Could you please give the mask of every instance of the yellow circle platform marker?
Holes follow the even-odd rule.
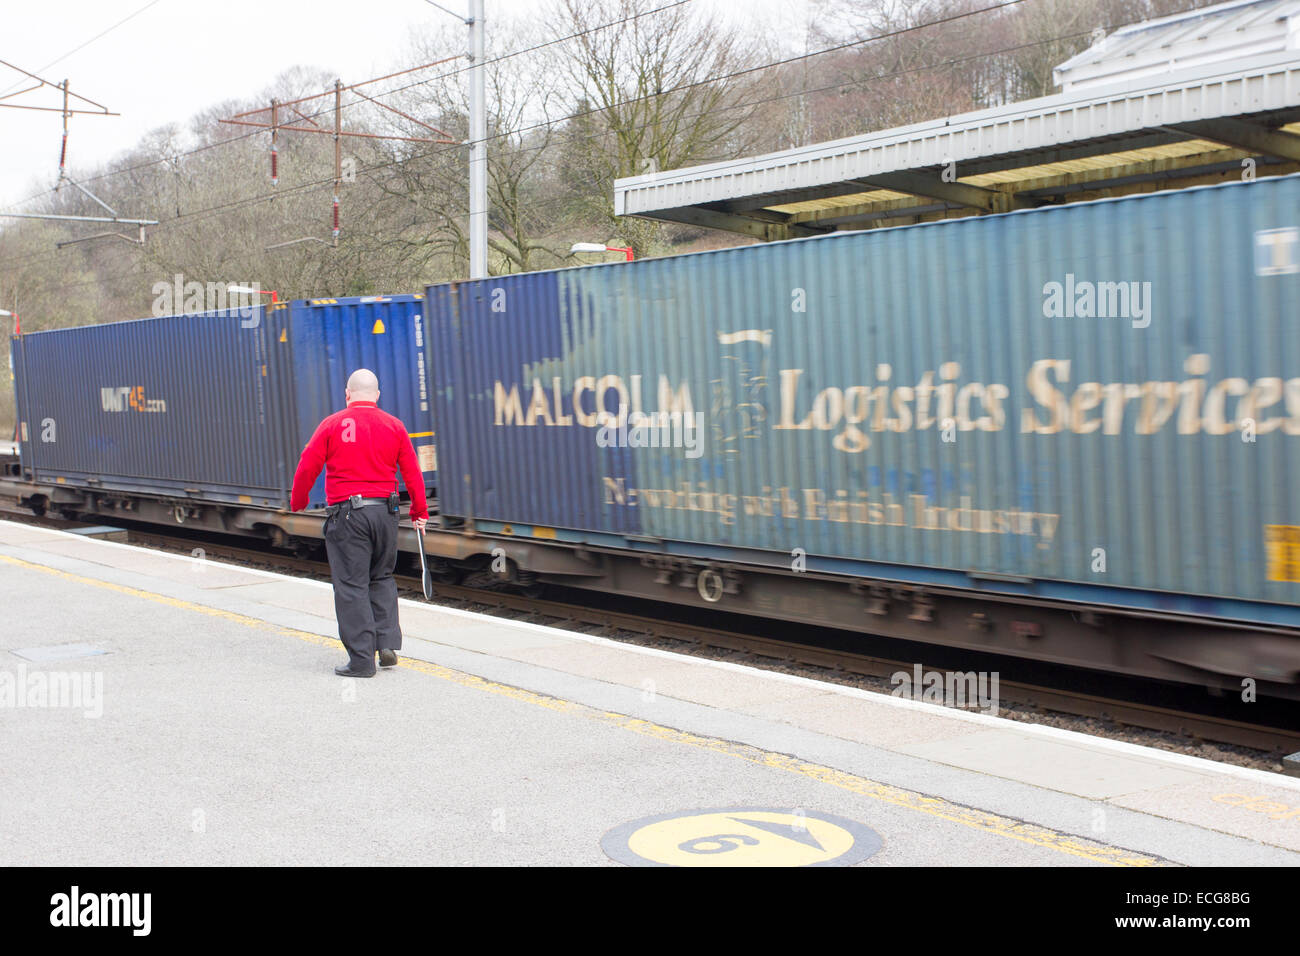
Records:
[[[883,843],[876,832],[854,821],[817,811],[756,807],[743,807],[685,811],[636,820],[611,830],[601,841],[603,850],[613,860],[634,866],[847,866],[860,862],[878,851]]]

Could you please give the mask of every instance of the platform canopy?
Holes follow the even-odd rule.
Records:
[[[1295,0],[1236,0],[1122,28],[1058,67],[1054,74],[1063,91],[1056,95],[764,155],[620,179],[614,184],[616,214],[703,226],[771,240],[988,213],[1300,171],[1300,3]]]

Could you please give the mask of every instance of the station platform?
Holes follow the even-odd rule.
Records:
[[[0,520],[0,765],[0,865],[837,865],[1250,866],[1300,864],[1300,780],[790,676],[410,601],[400,606],[405,642],[400,665],[365,681],[335,677],[333,667],[342,662],[329,585]]]

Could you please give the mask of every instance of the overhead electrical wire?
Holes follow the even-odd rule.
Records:
[[[858,88],[906,75],[928,72],[968,62],[1091,35],[1094,31],[1089,29],[953,58],[934,63],[873,75],[857,80],[848,80],[810,89],[800,89],[684,116],[683,119],[697,118],[707,112],[711,114],[747,109],[773,102],[837,89]],[[282,192],[246,197],[198,210],[194,210],[168,220],[163,220],[162,225],[209,216],[226,210],[259,204],[290,193],[309,193],[332,185],[332,179],[327,178],[281,188]],[[520,147],[523,151],[547,148],[565,143],[592,139],[609,135],[604,129],[592,133],[576,134],[542,144]],[[563,196],[537,202],[532,208],[544,208],[573,202],[573,196]],[[404,159],[391,161],[364,168],[357,172],[376,171],[410,161]],[[42,256],[49,257],[49,253],[33,253],[7,261]],[[426,157],[455,147],[444,147],[421,155]],[[515,134],[519,131],[509,131],[488,139]],[[550,124],[536,124],[542,126],[563,122],[563,118]]]
[[[1026,0],[1002,0],[989,6],[965,11],[906,27],[841,43],[830,47],[797,55],[720,75],[690,82],[639,97],[630,98],[616,105],[623,106],[643,100],[766,70],[849,48],[896,37],[959,20],[1016,6]],[[636,19],[684,5],[693,0],[677,0],[671,3],[548,41],[485,61],[485,66],[602,30],[622,25]],[[486,137],[487,142],[605,112],[610,107],[594,107],[561,117]],[[87,179],[87,183],[168,162],[189,154],[179,153],[120,170],[115,170]],[[381,98],[466,71],[470,66],[463,66],[423,80],[415,81],[375,95]],[[255,130],[226,140],[196,148],[190,152],[195,153],[231,142],[245,139],[264,131]],[[462,143],[398,160],[405,161],[420,159],[444,150],[464,148]],[[310,118],[323,115],[331,110],[327,108],[306,115]],[[23,202],[48,194],[51,190]],[[358,105],[358,100],[343,107]],[[387,163],[369,169],[382,168]]]
[[[62,62],[81,50],[100,39],[159,3],[162,0],[153,0],[131,14],[92,37],[73,49],[63,54],[36,70],[37,73],[42,73],[46,70]],[[0,91],[0,96],[4,96],[23,84],[20,80],[4,90]]]
[[[644,96],[628,98],[611,107],[596,107],[490,135],[486,139],[490,142],[558,125],[651,98],[764,71],[789,64],[984,14],[997,12],[1020,4],[1026,0],[1005,0],[988,6],[965,11],[913,25],[715,76],[695,80]],[[870,76],[861,80],[843,81],[812,89],[801,89],[710,111],[724,112],[833,89],[867,85],[906,74],[929,71],[961,63],[1088,35],[1095,31],[1090,29],[916,67]],[[239,198],[162,220],[154,229],[202,218],[222,211],[260,204],[294,193],[308,193],[333,185],[333,178],[329,177],[277,189],[273,192]],[[680,6],[692,0],[679,1],[497,57],[486,62],[496,62],[628,22],[632,19]],[[464,147],[456,144],[359,168],[356,173],[371,173]],[[184,153],[103,174],[102,178],[174,160]],[[440,79],[432,76],[376,95],[385,96]],[[609,135],[606,130],[564,137],[560,143]],[[193,151],[197,152],[263,132],[258,130],[214,144],[208,144]],[[33,253],[0,261],[8,264],[51,255],[46,253]],[[542,201],[546,205],[571,202],[572,196]],[[460,67],[443,75],[453,75],[469,68]],[[541,145],[522,149],[545,148],[555,142]]]
[[[532,46],[486,59],[483,65],[487,66],[533,52],[589,34],[625,24],[634,20],[688,4],[695,0],[673,0],[666,4],[612,21],[539,43]],[[266,131],[261,129],[255,129],[241,134],[124,168],[107,171],[85,179],[83,183],[90,183],[171,162],[212,149],[251,138]],[[471,65],[459,67],[376,94],[376,97],[384,97],[466,72]],[[52,188],[4,207],[7,212],[55,192]],[[304,119],[313,119],[333,111],[332,106],[305,115]],[[343,110],[366,102],[364,97],[342,105]]]

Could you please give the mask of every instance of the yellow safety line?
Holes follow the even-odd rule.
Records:
[[[564,713],[575,715],[650,737],[738,758],[757,765],[797,774],[836,788],[1028,844],[1042,847],[1083,859],[1118,866],[1159,866],[1172,864],[1157,857],[1106,845],[1092,840],[875,781],[854,774],[742,743],[699,735],[614,712],[500,683],[415,658],[402,657],[397,665],[454,683]],[[274,624],[261,619],[60,570],[1,554],[0,561],[162,604],[289,636],[324,647],[338,646],[339,639]]]

